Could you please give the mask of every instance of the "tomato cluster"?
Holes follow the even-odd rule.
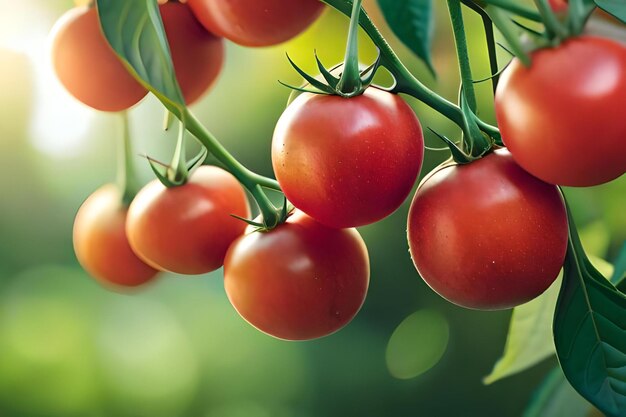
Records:
[[[363,306],[369,283],[369,260],[366,246],[355,227],[376,223],[390,215],[406,201],[420,173],[424,154],[424,137],[421,124],[411,107],[395,92],[366,84],[355,96],[305,91],[290,104],[277,122],[272,143],[272,163],[280,188],[296,209],[275,226],[264,224],[263,217],[245,227],[251,212],[241,179],[218,167],[201,166],[182,184],[168,188],[156,179],[144,187],[127,208],[121,202],[120,191],[110,185],[98,191],[83,204],[76,218],[74,240],[77,257],[85,269],[100,280],[122,286],[136,286],[152,280],[160,270],[189,275],[208,273],[224,266],[225,293],[243,318],[260,330],[281,339],[304,340],[329,335],[347,324]],[[626,172],[626,117],[615,117],[626,97],[626,47],[606,39],[581,36],[532,52],[530,68],[515,60],[503,74],[496,94],[496,114],[505,148],[493,145],[476,159],[444,163],[426,176],[418,188],[409,210],[407,233],[411,257],[420,275],[431,288],[449,301],[468,308],[489,310],[510,308],[536,298],[554,282],[564,262],[568,240],[568,222],[565,205],[558,186],[592,186],[614,180]],[[187,104],[195,102],[210,88],[220,71],[224,58],[223,37],[244,46],[267,46],[288,40],[306,28],[324,9],[319,0],[231,0],[189,0],[188,4],[172,2],[159,6],[176,75]],[[100,31],[95,9],[74,9],[60,20],[54,32],[53,57],[59,79],[75,97],[98,110],[120,111],[138,102],[147,93],[112,52]],[[564,12],[567,3],[554,1],[552,6]],[[333,74],[324,75],[331,85]]]

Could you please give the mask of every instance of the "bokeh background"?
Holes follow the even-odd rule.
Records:
[[[487,313],[464,310],[444,302],[423,283],[412,266],[405,237],[408,202],[384,222],[360,229],[370,249],[372,268],[371,290],[362,312],[345,330],[324,339],[305,343],[280,342],[254,330],[236,315],[224,294],[221,271],[200,277],[163,276],[153,285],[131,295],[111,292],[89,278],[79,267],[73,255],[71,236],[73,218],[81,202],[100,185],[115,180],[116,147],[121,135],[121,116],[94,112],[73,100],[54,79],[47,55],[47,34],[57,18],[74,4],[68,0],[0,0],[0,415],[11,417],[188,417],[519,416],[544,374],[555,364],[550,360],[530,371],[486,387],[481,382],[503,350],[510,312]],[[305,34],[282,46],[252,50],[228,44],[226,67],[215,89],[192,109],[236,156],[252,169],[271,176],[270,145],[273,128],[290,93],[276,81],[301,82],[284,57],[285,52],[306,69],[314,71],[313,49],[329,67],[342,59],[348,20],[330,9]],[[567,190],[578,222],[586,230],[585,241],[595,254],[611,259],[626,237],[626,179],[586,190]],[[444,3],[436,0],[438,24],[433,49],[437,80],[396,40],[384,24],[374,0],[364,4],[404,60],[424,82],[453,101],[458,93],[458,76]],[[163,110],[151,96],[130,112],[136,152],[167,160],[174,147],[174,134],[161,131]],[[489,75],[479,23],[468,14],[476,79]],[[421,104],[411,101],[425,126],[452,137],[459,137],[455,127]],[[480,86],[482,117],[494,122],[489,83]],[[446,152],[429,151],[424,173],[449,156]],[[363,37],[362,61],[370,63],[376,52]],[[152,178],[146,162],[136,156],[145,182]],[[428,133],[429,146],[442,146]]]

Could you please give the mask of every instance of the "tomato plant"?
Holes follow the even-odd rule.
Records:
[[[268,232],[250,232],[237,240],[228,251],[225,263],[224,281],[227,294],[232,304],[242,317],[258,329],[278,338],[290,340],[307,340],[321,337],[335,332],[352,320],[362,306],[367,292],[369,280],[369,261],[366,246],[357,231],[353,229],[335,229],[324,226],[301,212],[296,212],[283,224]]]
[[[121,111],[131,107],[141,100],[148,92],[132,77],[106,41],[100,30],[96,9],[85,6],[75,8],[65,13],[57,22],[51,33],[51,54],[53,66],[56,74],[61,83],[75,98],[94,109],[112,112]]]
[[[130,248],[125,230],[128,209],[123,205],[121,193],[115,185],[107,185],[94,192],[83,204],[77,213],[74,225],[73,237],[76,256],[85,270],[95,278],[104,283],[124,287],[135,287],[146,283],[154,279],[158,271],[140,260]]]
[[[206,273],[221,268],[228,246],[245,231],[246,223],[231,216],[247,217],[249,213],[248,203],[243,189],[232,175],[217,167],[203,166],[194,171],[187,183],[178,187],[168,188],[155,179],[138,193],[129,209],[127,224],[127,233],[132,248],[143,260],[159,269],[189,275]]]
[[[503,73],[496,98],[496,113],[503,140],[517,162],[530,173],[550,183],[569,186],[589,186],[601,184],[617,178],[626,172],[626,118],[616,116],[615,111],[623,105],[626,94],[626,48],[614,41],[595,37],[585,36],[568,40],[558,47],[537,50],[532,55],[532,67],[526,68],[517,60]]]
[[[421,168],[424,147],[421,126],[413,111],[399,96],[371,87],[355,99],[306,93],[298,97],[286,110],[277,124],[272,145],[272,160],[275,173],[285,195],[295,206],[320,222],[333,227],[353,227],[373,223],[389,215],[399,207],[411,191]]]
[[[173,2],[168,2],[160,7],[161,14],[171,53],[177,79],[187,104],[190,105],[197,101],[214,83],[221,71],[224,59],[224,47],[223,40],[204,29],[192,13],[189,7],[185,4]]]
[[[469,165],[449,165],[435,171],[421,184],[411,206],[408,222],[408,236],[411,255],[420,274],[427,284],[447,300],[465,307],[490,310],[510,308],[529,301],[544,292],[555,280],[563,264],[567,245],[567,219],[564,205],[558,189],[535,178],[518,166],[507,150],[498,150],[482,159]]]
[[[241,45],[255,47],[275,45],[286,41],[301,33],[319,16],[323,9],[323,3],[318,0],[291,0],[287,2],[280,0],[189,0],[189,4],[202,24],[210,31]]]

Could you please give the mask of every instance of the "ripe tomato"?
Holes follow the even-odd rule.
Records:
[[[324,4],[318,0],[189,0],[189,5],[202,23],[209,31],[226,38],[240,45],[254,47],[275,45],[289,40],[302,32],[321,14]]]
[[[108,185],[99,189],[86,200],[78,211],[74,224],[73,239],[76,256],[85,270],[95,278],[104,283],[127,287],[132,287],[140,285],[152,280],[156,275],[158,271],[141,261],[134,253],[129,245],[125,230],[127,214],[127,208],[123,206],[120,193],[116,186]]]
[[[177,273],[190,275],[206,273],[217,269],[222,266],[226,252],[231,243],[245,231],[246,225],[243,221],[233,218],[231,213],[245,218],[249,216],[249,208],[244,190],[231,174],[219,168],[210,166],[202,166],[195,171],[185,185],[168,189],[157,180],[151,182],[139,192],[129,209],[127,224],[127,233],[131,246],[140,258],[157,268]]]
[[[232,304],[242,317],[256,328],[274,337],[289,340],[306,340],[322,337],[335,332],[351,321],[360,309],[366,296],[369,282],[369,262],[366,245],[355,229],[336,229],[325,227],[301,212],[296,212],[283,224],[268,232],[250,232],[233,243],[227,254],[224,272],[226,292]]]
[[[426,178],[420,186],[411,206],[408,222],[408,237],[410,250],[415,266],[426,283],[436,292],[451,302],[467,308],[490,310],[505,309],[527,302],[543,293],[555,280],[564,262],[568,237],[568,227],[565,207],[557,187],[543,182],[527,173],[516,164],[508,151],[501,149],[471,164],[462,166],[453,165],[439,169]]]
[[[197,20],[187,5],[174,2],[170,2],[160,6],[162,18],[169,44],[177,79],[181,88],[187,104],[193,104],[211,87],[220,73],[224,60],[224,43],[222,39],[207,31]]]
[[[101,31],[96,10],[85,6],[72,9],[63,15],[56,23],[51,33],[52,42],[51,49],[52,62],[57,77],[71,95],[83,103],[97,110],[113,112],[125,110],[136,104],[147,94],[147,90],[133,78],[108,44]]]
[[[568,5],[566,0],[549,0],[549,3],[554,12],[559,13],[565,13],[568,9]]]
[[[620,115],[626,95],[626,48],[613,40],[585,36],[566,41],[559,47],[535,51],[532,55],[532,67],[526,68],[516,59],[503,74],[496,94],[496,114],[504,142],[517,162],[530,173],[547,182],[568,186],[593,186],[613,180],[626,172],[626,118]]]
[[[286,110],[277,124],[272,145],[272,162],[278,180],[286,196],[295,206],[323,224],[338,228],[360,226],[375,222],[389,215],[401,205],[410,192],[420,171],[423,158],[423,133],[419,122],[412,110],[399,96],[374,88],[368,88],[363,95],[348,99],[337,96],[328,96],[306,93],[298,97]]]

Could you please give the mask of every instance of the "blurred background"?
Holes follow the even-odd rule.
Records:
[[[0,416],[83,417],[201,417],[502,416],[519,416],[536,387],[555,361],[486,387],[481,382],[503,350],[510,312],[485,313],[460,309],[439,298],[420,280],[409,258],[405,234],[408,203],[382,223],[360,229],[370,250],[372,269],[371,287],[365,306],[353,323],[337,334],[314,342],[292,343],[275,340],[249,327],[231,308],[222,288],[222,271],[199,277],[164,276],[151,286],[132,294],[119,294],[103,288],[81,271],[73,255],[71,236],[73,218],[82,201],[100,185],[114,180],[116,147],[121,133],[121,116],[95,112],[74,101],[54,79],[47,55],[47,34],[57,18],[74,4],[69,0],[0,0]],[[271,176],[270,145],[273,129],[290,93],[276,81],[301,82],[284,57],[285,51],[304,68],[314,72],[314,48],[328,67],[342,60],[348,19],[329,9],[305,34],[279,47],[252,50],[228,44],[226,67],[215,89],[192,109],[236,157],[252,169]],[[586,229],[585,241],[595,254],[611,260],[626,237],[626,181],[622,179],[608,185],[584,190],[567,190],[578,223]],[[396,40],[384,24],[374,0],[364,5],[411,69],[428,85],[454,101],[459,82],[444,2],[437,1],[437,30],[433,47],[437,80]],[[156,99],[149,97],[130,112],[136,152],[167,160],[173,151],[175,133],[161,131],[163,111]],[[476,79],[489,76],[479,22],[468,14]],[[423,124],[453,138],[459,134],[450,123],[419,103],[412,102]],[[481,85],[481,117],[494,122],[490,84]],[[428,151],[424,173],[446,158],[448,153]],[[362,61],[369,64],[375,57],[374,50],[363,36]],[[145,181],[152,179],[147,162],[136,157]],[[441,144],[429,133],[427,144],[440,148]]]

